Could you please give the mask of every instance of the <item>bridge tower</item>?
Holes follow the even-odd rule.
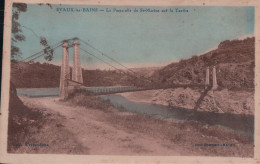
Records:
[[[206,79],[205,84],[207,88],[210,82],[209,77],[209,67],[207,67],[206,72]]]
[[[79,51],[79,44],[77,40],[75,38],[74,43],[74,63],[72,73],[72,80],[80,83],[83,83],[82,71],[80,62]]]
[[[65,99],[68,97],[69,91],[70,69],[69,66],[69,57],[68,59],[69,53],[68,48],[72,46],[70,46],[68,45],[68,41],[64,41],[63,44],[63,53],[61,69],[60,82],[60,97],[61,99]],[[80,63],[79,50],[79,44],[77,40],[75,39],[73,44],[74,48],[74,60],[72,72],[72,81],[74,81],[82,84],[83,82],[82,71]],[[73,84],[74,88],[73,86],[74,89],[79,87],[80,84]]]
[[[215,66],[213,66],[213,88],[211,89],[217,89],[218,85],[217,83],[216,70]]]
[[[63,47],[63,50],[62,63],[61,67],[60,84],[60,98],[62,99],[66,99],[68,96],[68,81],[70,77],[69,61],[68,56],[69,55],[68,48],[68,44],[65,40],[62,47]]]

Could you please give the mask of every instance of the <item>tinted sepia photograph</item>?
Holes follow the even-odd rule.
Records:
[[[7,154],[53,154],[76,155],[112,155],[135,156],[190,156],[254,158],[255,132],[255,6],[136,6],[90,5],[35,3],[12,3],[10,46],[10,78],[7,137]]]

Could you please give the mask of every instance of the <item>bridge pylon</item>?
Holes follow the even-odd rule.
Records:
[[[213,76],[213,79],[212,77],[213,81],[213,88],[211,89],[217,89],[218,87],[216,73],[216,69],[214,65],[213,67],[213,74],[212,72]]]
[[[208,87],[210,83],[209,74],[209,67],[207,67],[206,70],[206,78],[205,83],[206,87]]]
[[[79,83],[83,83],[82,70],[80,62],[79,49],[79,44],[77,40],[75,38],[74,43],[74,61],[72,73],[72,80],[77,82]]]
[[[61,67],[60,82],[60,95],[59,95],[61,99],[66,99],[68,96],[68,81],[70,77],[69,61],[68,56],[69,55],[68,48],[68,43],[65,41],[63,44],[63,50],[62,63]]]
[[[217,79],[216,74],[216,70],[215,66],[213,66],[212,71],[212,89],[215,90],[218,88]],[[206,73],[205,88],[206,88],[210,85],[210,81],[209,74],[210,74],[209,67],[207,67],[206,69]]]

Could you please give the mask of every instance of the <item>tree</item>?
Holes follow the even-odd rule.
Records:
[[[33,30],[27,27],[23,26],[18,22],[20,13],[28,11],[27,10],[27,4],[23,3],[13,3],[12,18],[12,37],[11,42],[12,40],[11,49],[11,60],[17,61],[18,60],[22,58],[21,55],[21,53],[19,47],[15,46],[14,44],[19,41],[25,41],[25,36],[21,33],[23,32],[21,27],[24,27],[30,30],[34,33],[35,33]],[[45,60],[50,61],[53,59],[53,51],[48,44],[48,43],[45,37],[40,36],[42,37],[37,36],[40,38],[40,44],[45,47],[44,48],[45,57],[44,55]],[[47,3],[46,5],[50,7],[52,10],[52,5]],[[41,3],[37,5],[45,5]]]
[[[12,33],[11,44],[11,60],[19,60],[17,59],[21,58],[21,54],[20,49],[16,46],[13,44],[16,43],[18,41],[25,41],[25,37],[22,33],[22,31],[20,23],[18,22],[20,13],[28,11],[27,10],[27,4],[23,3],[13,3],[12,18],[12,27],[11,31]]]

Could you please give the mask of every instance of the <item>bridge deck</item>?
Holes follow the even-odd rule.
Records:
[[[93,93],[96,95],[102,95],[111,94],[127,92],[131,92],[144,91],[151,90],[166,89],[177,88],[181,87],[188,88],[186,87],[193,88],[203,88],[203,89],[207,86],[205,85],[176,85],[172,86],[158,87],[142,88],[139,88],[131,86],[119,86],[101,87],[81,87],[80,90],[88,92]]]

